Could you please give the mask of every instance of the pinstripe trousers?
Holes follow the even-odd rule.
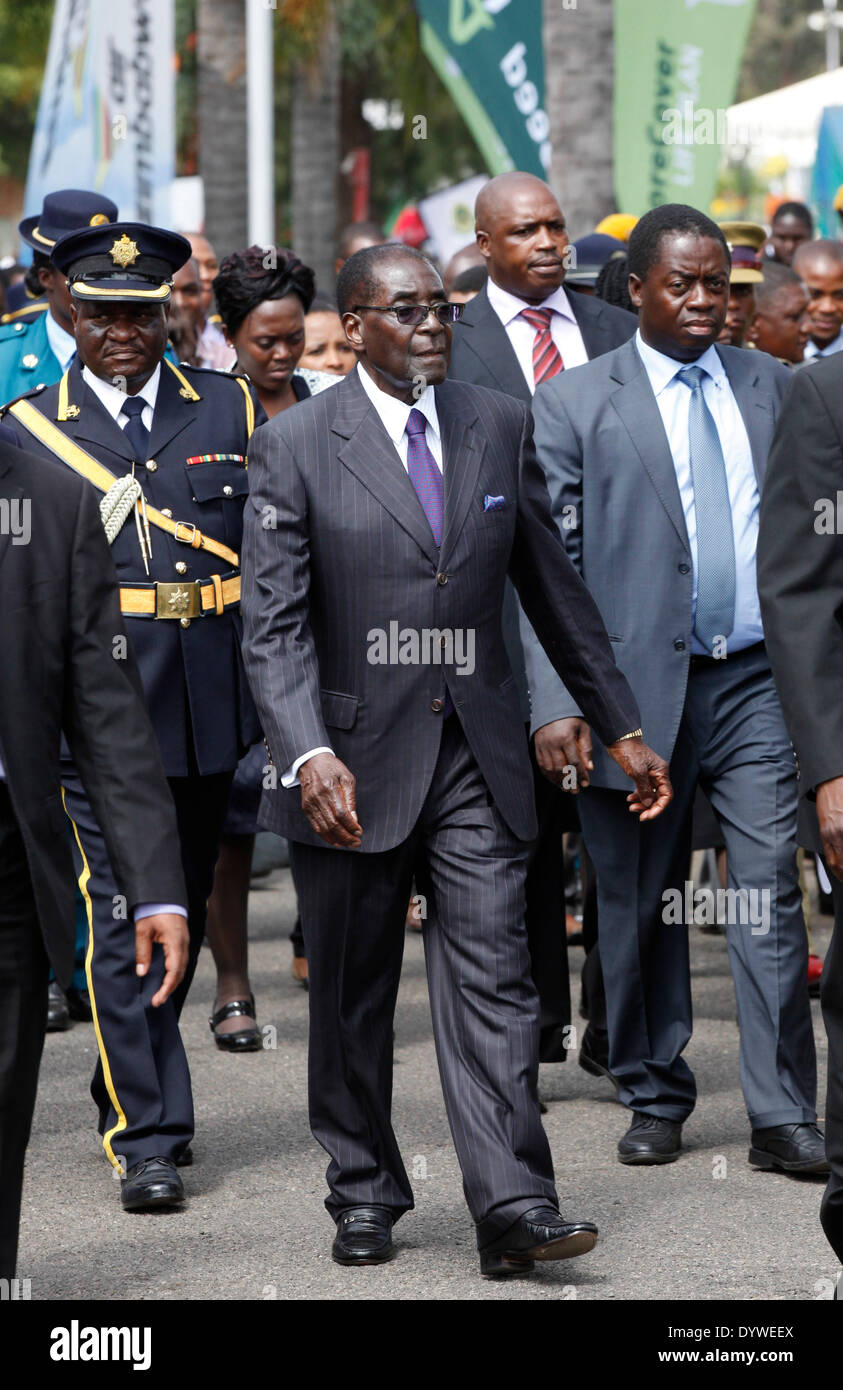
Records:
[[[497,811],[455,715],[445,721],[438,760],[419,820],[409,838],[392,850],[370,854],[291,843],[291,853],[309,965],[310,1032],[309,1099],[312,1132],[329,1155],[327,1208],[334,1218],[351,1206],[372,1204],[388,1208],[395,1219],[413,1207],[413,1195],[391,1123],[393,1022],[404,944],[404,918],[413,876],[427,901],[424,942],[435,1046],[449,1122],[463,1177],[465,1194],[481,1248],[537,1203],[556,1202],[550,1149],[541,1123],[537,1096],[539,1003],[532,981],[524,921],[524,885],[530,844],[516,840]]]

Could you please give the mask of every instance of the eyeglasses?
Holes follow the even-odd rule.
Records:
[[[399,323],[404,326],[419,326],[426,320],[429,314],[433,313],[442,325],[455,323],[460,317],[464,307],[462,303],[441,302],[434,305],[401,305],[387,306],[357,305],[353,306],[353,312],[367,310],[394,315]]]

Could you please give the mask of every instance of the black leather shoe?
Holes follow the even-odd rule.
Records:
[[[176,1157],[174,1161],[177,1168],[180,1168],[192,1166],[194,1162],[194,1156],[191,1146],[187,1145]]]
[[[679,1157],[681,1150],[681,1124],[641,1112],[634,1112],[632,1121],[627,1132],[618,1144],[618,1155],[621,1162],[630,1165],[652,1165],[673,1162]]]
[[[596,1029],[589,1025],[582,1037],[578,1059],[580,1067],[590,1075],[608,1079],[619,1094],[620,1082],[609,1069],[608,1060],[608,1035],[605,1031]]]
[[[67,1001],[64,992],[56,981],[50,981],[48,988],[48,1003],[46,1031],[51,1032],[67,1031],[71,1026],[70,1016]]]
[[[541,1205],[527,1211],[501,1235],[479,1252],[481,1273],[484,1278],[513,1277],[531,1272],[535,1261],[550,1261],[575,1257],[589,1252],[596,1244],[598,1233],[597,1226],[589,1222],[567,1222],[556,1209],[549,1205]]]
[[[67,1005],[71,1019],[82,1022],[91,1022],[94,1018],[88,990],[71,987],[66,991]]]
[[[337,1233],[332,1246],[332,1259],[342,1265],[364,1265],[377,1264],[391,1260],[395,1254],[391,1239],[392,1216],[385,1208],[372,1206],[359,1206],[344,1210],[337,1219]]]
[[[751,1134],[751,1145],[749,1153],[749,1163],[754,1167],[766,1170],[777,1168],[787,1173],[807,1173],[828,1174],[830,1170],[826,1156],[824,1135],[815,1123],[800,1123],[753,1130]]]
[[[209,1018],[209,1026],[219,1049],[235,1052],[261,1050],[263,1039],[255,1021],[256,1017],[254,996],[250,995],[249,1000],[234,1000],[224,1005]],[[242,1015],[252,1020],[252,1025],[247,1029],[225,1033],[218,1031],[218,1025],[226,1019]]]
[[[566,1061],[570,1044],[570,1028],[566,1026],[551,1025],[540,1029],[539,1050],[539,1059],[542,1064],[562,1063]]]
[[[140,1162],[129,1169],[121,1183],[121,1200],[123,1208],[128,1211],[139,1211],[181,1204],[185,1196],[182,1182],[172,1158],[154,1157]]]

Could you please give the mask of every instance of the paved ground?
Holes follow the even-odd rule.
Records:
[[[541,1085],[563,1212],[597,1220],[601,1239],[593,1254],[567,1264],[546,1265],[531,1279],[501,1285],[481,1280],[436,1076],[420,940],[408,938],[397,1020],[395,1124],[409,1170],[414,1175],[417,1206],[396,1228],[398,1256],[389,1266],[345,1271],[329,1260],[332,1225],[323,1209],[325,1156],[308,1134],[305,1097],[307,996],[289,977],[293,894],[287,870],[276,870],[252,893],[252,977],[261,1023],[275,1029],[274,1048],[240,1057],[215,1049],[206,1023],[214,990],[210,953],[204,950],[183,1025],[194,1077],[197,1116],[196,1165],[185,1173],[189,1202],[182,1212],[129,1216],[120,1209],[118,1187],[98,1147],[87,1086],[96,1055],[92,1027],[76,1024],[70,1034],[48,1036],[25,1190],[19,1276],[31,1279],[32,1298],[182,1299],[695,1299],[810,1300],[825,1296],[838,1269],[817,1224],[822,1182],[758,1173],[747,1167],[748,1130],[738,1084],[734,998],[723,939],[692,930],[696,1032],[687,1055],[697,1075],[701,1100],[685,1131],[686,1155],[668,1168],[624,1168],[614,1154],[627,1117],[607,1083],[588,1078],[572,1053],[565,1065],[542,1068]],[[817,1004],[813,1005],[824,1095],[826,1047]],[[572,972],[579,969],[582,951],[573,949]],[[818,931],[817,942],[824,952],[828,932]]]

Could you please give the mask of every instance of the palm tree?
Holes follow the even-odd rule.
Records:
[[[570,7],[561,0],[543,0],[543,29],[545,76],[545,103],[550,123],[553,152],[550,181],[560,199],[573,238],[591,231],[600,219],[615,209],[613,185],[613,0],[589,0],[580,7]]]
[[[331,5],[326,8],[321,30],[311,60],[297,63],[293,77],[291,147],[291,203],[292,243],[298,254],[314,269],[318,286],[327,291],[333,287],[338,224],[338,194],[340,151],[340,39],[335,8]]]
[[[197,0],[197,59],[199,172],[203,179],[205,203],[205,229],[219,257],[246,246],[248,235],[246,73],[245,0]]]

